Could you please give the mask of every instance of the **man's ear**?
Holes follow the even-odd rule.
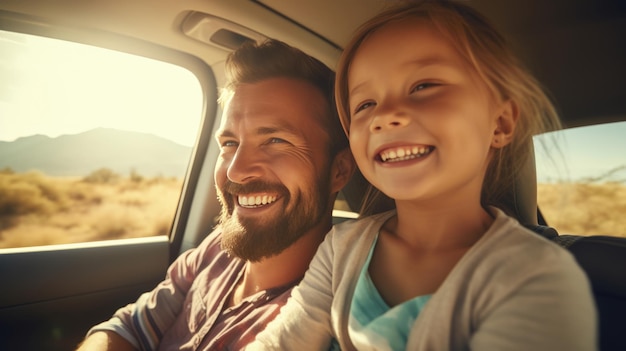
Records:
[[[356,165],[352,154],[349,147],[347,147],[340,151],[334,158],[331,166],[330,181],[330,185],[331,194],[339,192],[348,182],[351,178],[355,170]]]
[[[519,110],[516,103],[511,100],[507,100],[501,104],[499,113],[496,119],[496,127],[492,136],[491,147],[496,148],[501,148],[509,144],[513,139],[515,129],[519,114]]]

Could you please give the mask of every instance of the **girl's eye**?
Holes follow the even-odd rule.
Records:
[[[419,91],[432,87],[436,86],[438,84],[427,82],[423,83],[421,83],[416,85],[411,89],[410,93],[416,92]]]
[[[366,102],[357,106],[354,112],[354,114],[355,114],[363,110],[375,105],[375,103],[371,102]]]

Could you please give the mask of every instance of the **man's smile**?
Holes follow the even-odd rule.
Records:
[[[241,207],[248,208],[256,208],[273,203],[278,199],[277,195],[273,194],[261,193],[257,193],[259,194],[237,195],[238,203]]]

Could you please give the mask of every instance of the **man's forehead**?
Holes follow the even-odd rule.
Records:
[[[287,131],[296,134],[305,133],[312,127],[324,128],[325,101],[318,90],[307,83],[285,78],[277,78],[269,80],[238,86],[224,107],[220,128],[220,132],[232,129],[238,129],[244,127],[248,130],[254,130],[262,134],[274,130]]]
[[[289,123],[289,120],[283,119],[263,118],[263,116],[250,116],[237,118],[237,117],[231,115],[230,117],[225,116],[216,134],[218,136],[234,136],[239,133],[244,132],[259,135],[268,135],[278,133],[287,133],[297,135],[306,134],[307,132],[306,128],[300,127],[297,125]]]
[[[289,134],[307,139],[311,136],[314,137],[320,133],[326,134],[324,125],[320,116],[311,111],[301,112],[290,110],[283,110],[256,108],[258,109],[239,110],[235,109],[231,110],[225,110],[219,128],[216,132],[216,137],[225,136],[240,136],[243,134],[260,136],[274,134],[278,133]]]

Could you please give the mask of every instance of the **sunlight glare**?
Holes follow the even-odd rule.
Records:
[[[3,78],[0,83],[0,140],[12,141],[19,137],[41,134],[53,137],[65,134],[74,134],[101,127],[148,133],[163,137],[186,146],[193,146],[197,134],[203,107],[203,92],[197,77],[185,68],[168,63],[106,49],[54,39],[38,37],[19,33],[0,31],[0,74]]]

